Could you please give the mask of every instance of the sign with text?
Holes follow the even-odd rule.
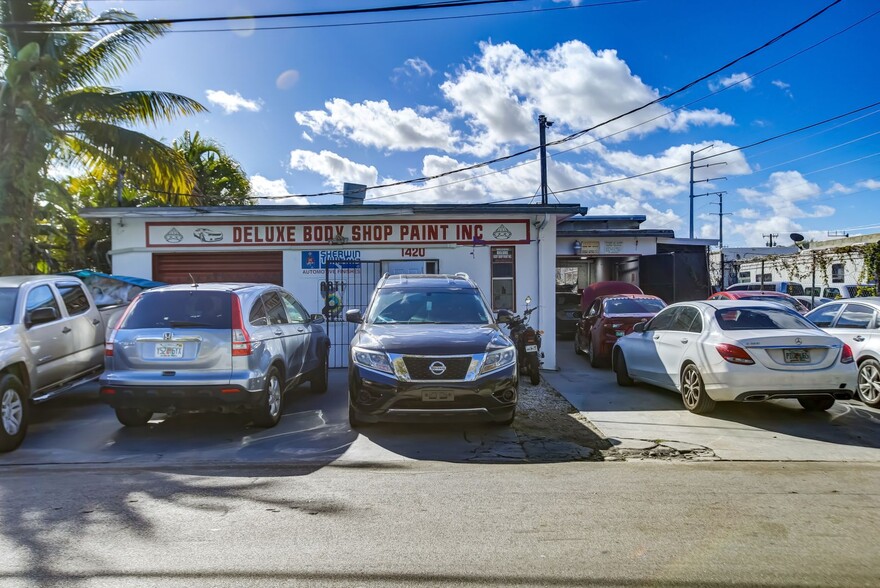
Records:
[[[529,219],[513,219],[497,220],[476,219],[472,220],[366,221],[300,221],[207,222],[203,223],[185,222],[146,222],[146,247],[219,247],[242,246],[249,247],[375,245],[451,244],[470,245],[527,244],[530,239]]]

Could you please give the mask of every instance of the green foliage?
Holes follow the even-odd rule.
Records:
[[[250,181],[238,162],[229,156],[219,143],[211,139],[203,139],[198,132],[192,134],[186,130],[182,137],[174,141],[173,147],[181,153],[195,174],[196,184],[193,190],[193,200],[203,206],[232,205],[251,205],[255,202],[250,195],[251,191]]]
[[[78,220],[65,216],[69,211],[59,204],[58,187],[47,174],[51,165],[60,162],[80,164],[93,178],[116,177],[117,170],[124,169],[129,182],[158,192],[190,194],[196,182],[195,175],[180,152],[127,126],[165,121],[206,110],[198,102],[177,94],[153,91],[118,91],[105,85],[121,74],[138,56],[141,49],[168,29],[163,25],[131,24],[135,16],[122,10],[109,10],[98,16],[105,23],[82,34],[55,34],[48,31],[0,28],[0,223],[9,238],[7,247],[0,249],[0,274],[29,273],[39,269],[51,269],[59,263],[54,253],[66,239],[69,245],[78,239]],[[78,21],[94,19],[94,15],[80,3],[39,0],[0,0],[0,21]],[[188,197],[181,196],[177,202],[188,203]]]

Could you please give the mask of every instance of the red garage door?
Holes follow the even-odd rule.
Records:
[[[171,283],[212,282],[246,282],[282,284],[282,252],[278,251],[263,252],[185,253],[153,254],[153,280]]]

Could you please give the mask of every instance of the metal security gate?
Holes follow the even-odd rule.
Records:
[[[324,301],[323,312],[326,319],[326,327],[331,342],[329,364],[331,368],[348,367],[350,342],[358,325],[345,321],[345,311],[352,309],[365,310],[375,287],[382,275],[380,261],[345,260],[341,259],[334,261],[329,256],[325,263],[325,278],[320,284],[320,299]]]

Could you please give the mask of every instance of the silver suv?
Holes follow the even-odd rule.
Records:
[[[210,283],[161,287],[144,292],[137,297],[110,336],[105,347],[105,371],[101,378],[101,398],[113,407],[120,422],[127,426],[144,426],[155,412],[170,413],[182,410],[250,411],[257,426],[272,427],[280,421],[283,394],[304,381],[310,381],[312,392],[323,393],[327,388],[329,340],[321,324],[325,321],[321,315],[310,315],[291,293],[275,285]]]

